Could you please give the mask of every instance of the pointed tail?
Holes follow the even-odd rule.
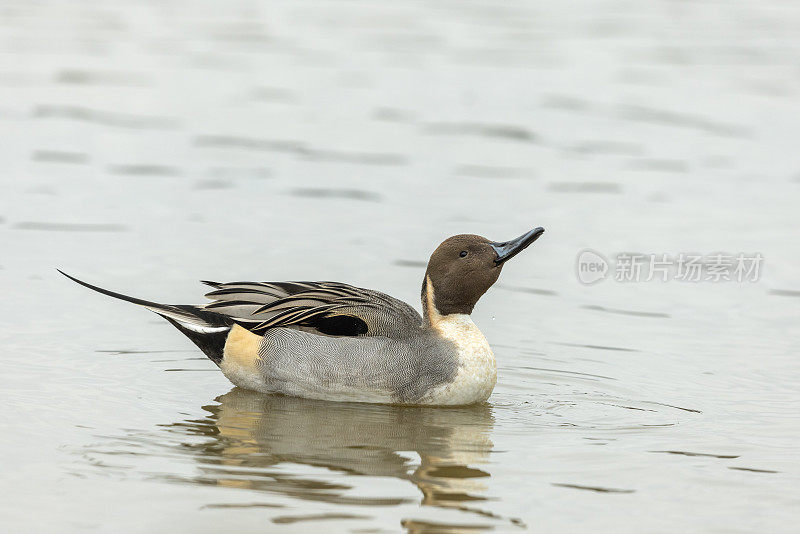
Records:
[[[186,305],[167,305],[141,299],[108,290],[85,282],[57,269],[59,273],[79,284],[102,294],[141,306],[165,318],[192,341],[213,361],[218,365],[222,359],[222,353],[227,335],[233,325],[233,321],[228,316],[205,310],[199,307]]]

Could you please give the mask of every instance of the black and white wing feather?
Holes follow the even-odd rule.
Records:
[[[203,281],[215,289],[205,296],[213,301],[203,306],[203,310],[228,316],[234,322],[257,334],[263,335],[269,328],[286,327],[332,336],[384,336],[398,339],[412,333],[423,323],[420,315],[408,304],[383,293],[336,282],[235,282],[223,283]]]

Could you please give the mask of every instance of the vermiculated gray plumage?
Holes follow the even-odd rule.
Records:
[[[290,395],[307,396],[311,393],[318,395],[326,390],[339,395],[365,393],[386,394],[398,401],[408,403],[419,401],[433,388],[451,381],[458,369],[457,350],[452,343],[429,332],[398,338],[375,336],[363,338],[351,337],[339,337],[334,344],[327,337],[286,328],[276,328],[266,331],[260,346],[258,367],[270,390]]]

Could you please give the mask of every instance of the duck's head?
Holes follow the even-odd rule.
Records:
[[[432,254],[428,263],[422,290],[422,301],[426,316],[435,313],[439,315],[462,314],[470,314],[478,300],[497,280],[504,264],[539,238],[544,232],[544,228],[538,227],[512,240],[503,242],[493,242],[482,236],[467,234],[453,236],[442,242]]]

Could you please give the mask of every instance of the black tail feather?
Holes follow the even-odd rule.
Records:
[[[101,288],[78,279],[58,269],[55,269],[60,273],[71,280],[83,286],[105,295],[125,301],[144,306],[156,308],[168,308],[168,306],[154,302],[136,298],[126,295]]]
[[[207,355],[215,364],[219,365],[223,357],[223,352],[226,339],[233,322],[230,317],[215,312],[204,310],[198,307],[189,305],[166,305],[133,297],[101,288],[78,279],[58,269],[62,275],[83,286],[105,295],[145,307],[163,317],[185,335]]]

